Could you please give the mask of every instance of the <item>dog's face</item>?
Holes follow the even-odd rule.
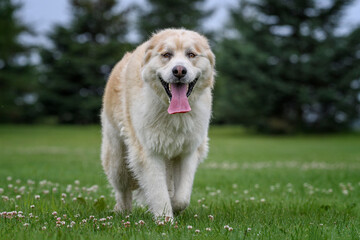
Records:
[[[205,89],[213,86],[214,65],[215,59],[207,41],[204,37],[194,31],[170,29],[162,31],[155,35],[149,40],[142,68],[142,78],[166,104],[170,99],[170,104],[168,110],[169,114],[189,112],[191,109],[189,103],[189,97],[196,99]]]

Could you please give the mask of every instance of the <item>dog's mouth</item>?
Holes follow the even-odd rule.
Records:
[[[170,100],[170,104],[168,109],[168,113],[170,114],[181,113],[185,113],[191,111],[190,104],[189,106],[188,98],[191,94],[196,83],[198,79],[199,78],[197,78],[190,83],[189,84],[183,83],[168,83],[164,81],[161,77],[159,77],[162,84]]]

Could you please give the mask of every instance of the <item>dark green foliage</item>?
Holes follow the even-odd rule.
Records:
[[[156,30],[160,30],[166,28],[183,28],[201,31],[200,27],[204,19],[210,16],[214,12],[211,10],[205,10],[204,7],[205,0],[177,0],[173,1],[163,0],[148,0],[146,5],[141,8],[140,14],[138,20],[138,26],[140,34],[143,40],[145,40],[151,36]]]
[[[96,0],[92,1],[80,0],[72,0],[71,4],[73,16],[71,22],[65,26],[56,26],[49,36],[53,46],[50,48],[42,49],[41,54],[44,67],[45,76],[42,82],[43,90],[41,96],[41,100],[46,115],[54,116],[56,122],[65,123],[74,123],[81,124],[98,122],[101,105],[101,98],[106,81],[113,65],[123,56],[124,52],[130,49],[130,44],[125,42],[124,36],[127,32],[127,27],[126,16],[129,11],[115,12],[117,1],[113,0]]]
[[[30,34],[31,32],[28,26],[22,23],[16,16],[17,11],[22,7],[18,4],[14,4],[9,0],[0,0],[0,85],[0,122],[29,122],[33,121],[37,114],[36,103],[37,96],[34,91],[36,90],[36,70],[29,62],[29,56],[31,53],[31,47],[25,45],[19,41],[19,36],[26,33]]]
[[[353,1],[333,1],[328,7],[322,7],[314,0],[297,1],[275,0],[262,0],[255,2],[243,1],[240,7],[231,11],[232,29],[232,37],[227,38],[222,41],[217,51],[217,67],[220,76],[217,84],[215,115],[217,121],[224,123],[241,123],[262,132],[291,132],[303,130],[318,131],[332,131],[343,130],[350,126],[353,120],[359,117],[360,57],[360,28],[354,29],[348,34],[344,35],[337,34],[337,28],[344,9]]]

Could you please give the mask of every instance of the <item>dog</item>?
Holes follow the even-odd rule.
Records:
[[[131,211],[133,195],[140,201],[144,201],[153,215],[157,218],[173,219],[174,214],[183,210],[189,205],[195,173],[199,163],[206,158],[208,151],[208,130],[212,106],[212,89],[214,84],[215,68],[215,57],[206,38],[196,32],[184,29],[166,29],[156,33],[147,41],[130,53],[126,53],[113,69],[106,85],[101,116],[102,128],[102,140],[101,155],[102,165],[109,181],[115,191],[116,204],[114,210],[120,212]]]

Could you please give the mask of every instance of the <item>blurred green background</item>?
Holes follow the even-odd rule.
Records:
[[[218,73],[214,93],[214,111],[213,124],[238,124],[257,132],[268,133],[331,132],[354,130],[360,127],[360,25],[354,24],[343,31],[343,19],[356,2],[349,0],[316,1],[312,0],[273,0],[243,1],[233,0],[231,7],[227,9],[227,18],[222,27],[215,30],[206,24],[215,16],[216,4],[209,7],[208,0],[147,0],[124,5],[127,1],[105,0],[68,0],[70,18],[66,22],[54,24],[46,33],[36,31],[34,23],[25,21],[22,15],[23,2],[14,0],[0,0],[0,123],[77,124],[98,124],[103,90],[112,67],[126,52],[132,50],[156,30],[171,27],[182,27],[198,31],[208,37],[217,58],[216,68]],[[46,39],[47,44],[24,41],[24,36],[40,36]]]

